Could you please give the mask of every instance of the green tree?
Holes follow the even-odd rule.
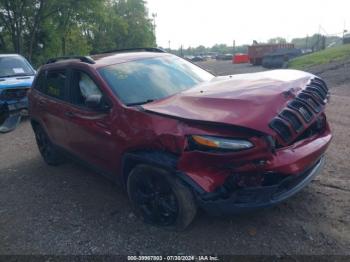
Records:
[[[55,56],[77,54],[87,54],[91,51],[98,52],[110,49],[155,46],[155,38],[153,30],[152,21],[149,17],[145,1],[141,0],[21,0],[0,0],[0,52],[15,52],[26,56],[35,64],[39,64],[49,57]]]
[[[155,37],[153,33],[153,29],[152,20],[148,18],[148,12],[146,8],[145,1],[141,0],[120,0],[116,2],[114,7],[116,12],[128,25],[127,30],[127,37],[119,40],[122,47],[136,47],[155,46]]]

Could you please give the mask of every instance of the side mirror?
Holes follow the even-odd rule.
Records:
[[[85,105],[89,108],[99,111],[108,111],[110,108],[109,104],[107,103],[102,95],[97,95],[97,94],[95,95],[91,95],[87,97],[85,101]]]

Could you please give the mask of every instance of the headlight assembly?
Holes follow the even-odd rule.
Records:
[[[254,146],[250,141],[243,139],[238,139],[222,138],[210,136],[194,135],[192,135],[190,139],[192,147],[192,148],[200,150],[205,150],[232,151],[240,151],[252,148]]]

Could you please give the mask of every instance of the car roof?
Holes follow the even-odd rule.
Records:
[[[43,69],[57,69],[65,67],[72,64],[92,67],[97,69],[103,67],[110,65],[128,62],[138,60],[167,56],[170,56],[171,54],[165,52],[149,51],[131,51],[129,52],[116,52],[97,54],[85,57],[83,56],[76,56],[64,58],[51,59],[51,63],[50,60],[40,68]]]
[[[123,63],[137,60],[141,60],[145,59],[158,57],[170,55],[171,54],[166,53],[152,52],[127,52],[123,53],[116,53],[102,54],[92,55],[92,57],[96,63],[97,67],[101,67],[114,64]]]

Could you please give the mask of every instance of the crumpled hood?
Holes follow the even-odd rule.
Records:
[[[178,118],[192,120],[226,124],[244,127],[257,130],[272,135],[276,133],[268,126],[271,119],[276,116],[289,101],[294,98],[296,94],[300,92],[314,75],[305,72],[294,70],[274,70],[265,72],[248,74],[244,74],[214,78],[212,81],[203,83],[188,90],[167,98],[150,103],[142,106],[145,110]]]
[[[14,77],[0,78],[0,90],[6,89],[9,88],[26,87],[30,87],[32,84],[34,77],[35,76],[17,76],[19,77]]]

